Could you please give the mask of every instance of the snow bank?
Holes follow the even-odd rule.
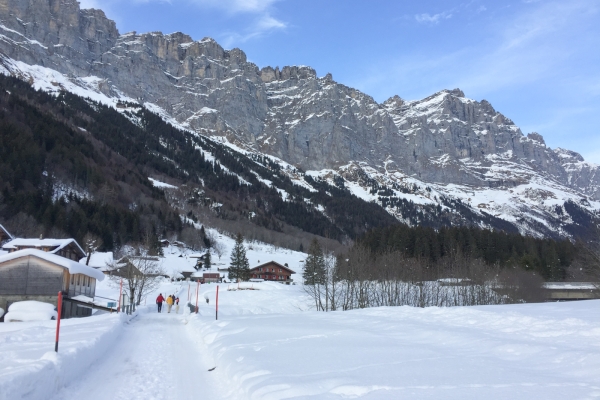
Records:
[[[210,317],[188,316],[190,333],[200,338],[195,344],[212,357],[220,381],[226,382],[232,398],[272,399],[295,398],[441,399],[532,399],[591,398],[597,396],[600,383],[600,301],[443,308],[384,307],[342,312],[305,312],[301,313],[228,316],[219,313],[219,322]]]
[[[55,321],[25,322],[18,324],[0,324],[0,395],[0,399],[15,399],[44,400],[50,398],[61,388],[71,383],[84,373],[89,371],[89,367],[106,353],[121,333],[123,324],[130,317],[123,314],[108,314],[100,316],[61,321],[61,335],[58,354],[54,352],[54,334],[56,326]]]
[[[19,322],[42,321],[55,320],[57,317],[57,312],[53,304],[37,301],[29,300],[14,303],[10,305],[7,313],[4,319],[5,322]]]

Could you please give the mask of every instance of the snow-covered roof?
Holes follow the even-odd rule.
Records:
[[[88,265],[101,271],[105,271],[107,268],[107,264],[112,263],[114,260],[112,252],[96,252],[91,255],[90,260]],[[80,263],[85,264],[87,260],[87,257],[85,257],[80,260]]]
[[[24,249],[0,256],[0,264],[5,262],[24,257],[31,256],[39,258],[68,269],[71,274],[83,274],[94,278],[101,282],[104,278],[104,275],[101,271],[58,255],[35,249]]]
[[[250,271],[254,271],[259,269],[257,268],[268,266],[266,265],[274,264],[278,266],[280,268],[282,268],[288,271],[292,274],[296,274],[296,272],[291,269],[287,266],[286,265],[282,265],[279,263],[275,261],[270,261],[259,265],[255,267],[250,269]]]
[[[52,239],[50,238],[44,239],[17,238],[8,242],[1,247],[4,249],[14,249],[20,247],[33,247],[37,248],[48,247],[56,247],[51,253],[57,252],[72,243],[79,249],[82,254],[86,254],[83,250],[75,240],[71,238],[67,239]]]
[[[595,290],[599,288],[600,284],[592,282],[547,282],[542,286],[546,289],[552,289],[557,290],[555,289],[566,290]]]

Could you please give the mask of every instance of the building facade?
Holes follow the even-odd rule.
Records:
[[[253,279],[263,279],[269,281],[275,281],[289,283],[293,281],[291,275],[296,273],[286,265],[288,264],[282,265],[274,261],[270,261],[260,265],[250,270],[250,277]]]
[[[62,292],[64,299],[62,313],[63,318],[91,315],[91,309],[86,308],[69,303],[69,298],[82,295],[91,298],[95,296],[96,282],[104,279],[103,273],[95,269],[57,255],[35,249],[25,249],[16,251],[0,256],[0,308],[7,310],[11,303],[27,300],[36,300],[57,305],[58,291]]]

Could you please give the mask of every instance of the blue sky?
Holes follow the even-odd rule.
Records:
[[[80,0],[83,7],[101,8],[116,22],[120,32],[137,31],[185,32],[197,40],[210,36],[227,49],[238,47],[244,50],[249,60],[260,66],[311,65],[320,77],[332,72],[334,80],[367,93],[380,102],[396,94],[405,99],[419,99],[445,88],[461,88],[468,98],[489,100],[496,109],[515,121],[525,133],[535,131],[541,133],[550,147],[562,147],[578,151],[589,161],[600,163],[600,2],[593,0],[437,1],[353,0]]]

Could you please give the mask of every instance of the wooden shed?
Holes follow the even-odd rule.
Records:
[[[250,277],[254,279],[262,279],[270,281],[275,281],[288,283],[294,281],[291,279],[291,275],[296,273],[286,265],[288,264],[282,265],[274,261],[270,261],[260,265],[250,270]]]
[[[69,259],[36,249],[24,249],[0,256],[0,308],[7,310],[9,305],[15,302],[27,300],[35,300],[50,303],[57,305],[57,293],[62,290],[64,300],[62,314],[64,318],[91,315],[91,309],[82,307],[70,302],[69,298],[81,295],[92,298],[95,296],[96,282],[104,279],[104,274],[100,271]]]

